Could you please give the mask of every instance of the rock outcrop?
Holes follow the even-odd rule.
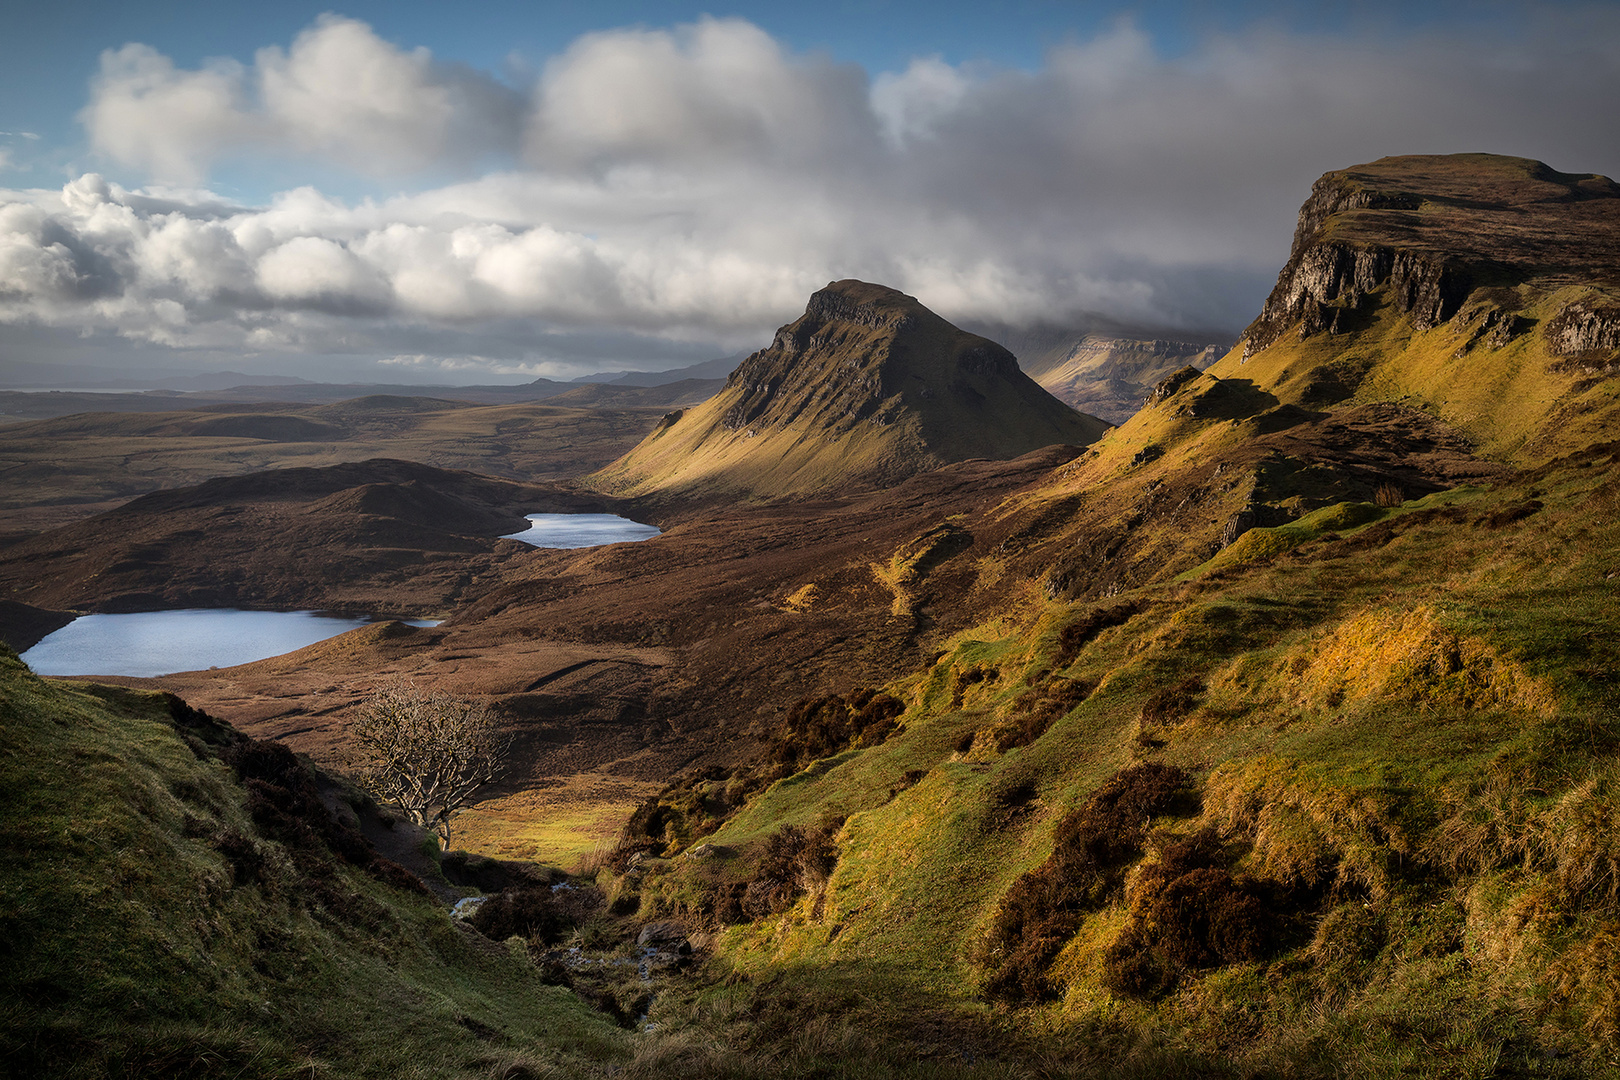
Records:
[[[1300,212],[1290,257],[1260,315],[1244,333],[1244,356],[1248,359],[1296,326],[1301,337],[1347,331],[1359,325],[1374,294],[1380,292],[1420,330],[1429,330],[1457,316],[1476,289],[1491,289],[1501,302],[1484,332],[1510,337],[1524,329],[1513,322],[1513,287],[1530,283],[1549,290],[1567,284],[1620,285],[1620,186],[1604,176],[1559,173],[1539,161],[1480,154],[1391,158],[1322,176]],[[1584,309],[1563,322],[1555,351],[1572,351],[1615,338],[1620,323],[1589,316]]]

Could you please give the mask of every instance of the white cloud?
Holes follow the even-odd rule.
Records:
[[[461,67],[436,63],[424,47],[406,51],[380,39],[365,23],[328,14],[298,35],[287,50],[272,46],[259,50],[251,70],[231,59],[212,60],[196,71],[177,71],[171,60],[143,44],[106,51],[81,118],[97,151],[158,178],[190,183],[202,178],[216,159],[239,152],[321,158],[370,176],[458,166],[492,153],[512,154],[517,149],[523,104],[522,95],[490,77]]]
[[[540,167],[586,166],[601,169],[644,163],[699,168],[730,168],[746,162],[798,165],[814,161],[823,169],[840,164],[837,156],[860,152],[873,130],[863,71],[819,57],[789,57],[767,33],[740,19],[704,19],[676,30],[621,30],[587,35],[545,68],[529,130],[529,161]]]
[[[1053,50],[1037,71],[954,66],[930,57],[874,78],[822,55],[794,55],[757,27],[737,19],[588,35],[548,62],[528,93],[382,40],[361,22],[324,16],[286,47],[261,49],[251,68],[219,60],[187,72],[144,45],[107,53],[83,120],[104,155],[153,176],[195,184],[223,156],[289,154],[370,174],[462,170],[480,155],[504,156],[505,168],[387,200],[342,201],[309,186],[283,192],[262,208],[231,207],[204,189],[127,189],[91,174],[57,191],[0,192],[0,321],[41,323],[187,347],[364,352],[478,364],[623,364],[624,349],[705,342],[727,350],[760,344],[826,280],[853,275],[902,287],[951,318],[1060,319],[1091,310],[1124,319],[1237,327],[1250,317],[1284,257],[1297,207],[1320,172],[1395,153],[1484,150],[1538,157],[1563,170],[1620,172],[1620,51],[1571,44],[1620,40],[1620,12],[1592,9],[1558,14],[1511,41],[1475,36],[1312,39],[1265,29],[1210,39],[1172,58],[1129,23]]]
[[[80,115],[95,148],[113,158],[162,178],[193,182],[203,177],[214,157],[259,135],[255,119],[243,111],[243,68],[233,60],[218,60],[197,71],[178,71],[171,60],[148,46],[134,43],[102,53],[100,73],[92,85],[92,99]]]
[[[880,73],[874,80],[870,96],[873,110],[879,119],[885,136],[892,147],[899,150],[906,142],[934,136],[938,124],[959,109],[972,88],[972,81],[967,73],[935,56],[914,59],[903,73]]]

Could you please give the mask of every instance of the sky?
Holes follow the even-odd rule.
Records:
[[[1321,173],[1394,154],[1486,151],[1538,158],[1565,172],[1620,173],[1620,4],[1566,3],[1094,3],[853,0],[702,7],[656,2],[360,2],[339,6],[150,0],[138,5],[66,0],[47,5],[6,4],[0,36],[0,380],[89,367],[134,373],[228,370],[342,381],[461,383],[578,377],[599,370],[670,368],[761,347],[826,282],[850,276],[899,287],[954,321],[1082,326],[1100,318],[1172,335],[1236,334],[1254,315],[1286,257],[1297,209]]]

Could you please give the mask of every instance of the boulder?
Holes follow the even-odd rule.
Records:
[[[686,943],[687,931],[683,924],[675,921],[661,921],[646,924],[638,934],[637,943],[639,947],[654,947],[662,950],[679,951],[679,946],[685,946],[685,951],[690,953],[690,946]]]

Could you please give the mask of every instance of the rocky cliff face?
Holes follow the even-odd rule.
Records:
[[[1604,176],[1561,174],[1542,163],[1523,159],[1474,154],[1391,158],[1321,177],[1301,210],[1290,257],[1259,317],[1245,332],[1245,359],[1266,348],[1296,326],[1299,337],[1344,332],[1358,325],[1375,294],[1382,294],[1421,331],[1458,317],[1472,294],[1481,289],[1491,290],[1491,310],[1471,315],[1486,322],[1479,334],[1503,342],[1528,327],[1512,316],[1526,298],[1511,291],[1523,285],[1549,291],[1575,282],[1587,288],[1620,287],[1620,186]],[[1567,315],[1548,322],[1548,344],[1554,352],[1568,354],[1620,345],[1620,320],[1608,305],[1578,300]]]

